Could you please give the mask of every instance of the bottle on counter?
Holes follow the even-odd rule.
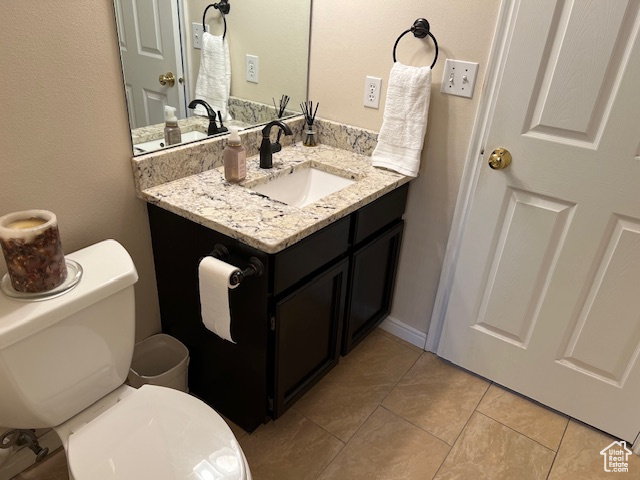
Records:
[[[165,146],[173,145],[181,143],[181,132],[178,126],[178,120],[175,114],[176,108],[169,106],[165,106],[164,109],[165,119],[166,125],[164,129]]]
[[[232,183],[241,182],[246,176],[246,151],[245,147],[241,145],[240,137],[238,131],[238,127],[229,127],[230,133],[228,143],[223,152],[224,170],[224,175],[226,180]]]

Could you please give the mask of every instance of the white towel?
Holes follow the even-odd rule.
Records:
[[[431,86],[432,73],[430,67],[416,67],[408,66],[395,62],[391,70],[387,92],[383,122],[378,138],[378,143],[372,155],[372,165],[389,169],[408,176],[417,177],[419,170],[421,153],[426,132]]]
[[[231,285],[230,280],[231,274],[239,268],[209,256],[202,259],[199,265],[199,288],[201,308],[201,314],[204,325],[211,331],[220,337],[233,343],[237,343],[231,338],[231,323],[229,301],[229,290],[238,287]]]
[[[195,98],[205,100],[216,112],[220,111],[225,121],[232,120],[228,108],[231,80],[231,69],[228,42],[220,36],[214,36],[205,31],[202,36],[201,62],[195,90]],[[206,109],[199,104],[194,110],[195,114],[207,116]]]

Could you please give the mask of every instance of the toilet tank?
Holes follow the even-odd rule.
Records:
[[[16,428],[39,428],[56,426],[69,419],[124,383],[127,376],[133,352],[135,337],[134,285],[138,277],[133,261],[125,249],[115,240],[107,240],[65,256],[80,264],[83,270],[82,279],[76,287],[61,296],[43,301],[19,301],[0,293],[0,425]]]

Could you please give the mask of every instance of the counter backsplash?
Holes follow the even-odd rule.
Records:
[[[218,167],[222,165],[222,152],[227,143],[227,136],[208,139],[147,154],[133,157],[132,164],[136,190],[140,197],[143,190]],[[319,142],[337,148],[368,156],[372,155],[377,139],[376,132],[322,119],[316,119]],[[247,151],[247,157],[257,155],[262,138],[261,132],[263,125],[240,132],[241,140]],[[302,133],[305,126],[303,116],[285,120],[293,132],[293,136],[282,136],[281,143],[285,147],[302,140]]]

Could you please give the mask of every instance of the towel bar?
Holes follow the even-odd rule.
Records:
[[[411,28],[403,32],[397,39],[394,45],[393,50],[393,59],[394,63],[397,62],[396,57],[396,49],[399,42],[402,37],[406,34],[411,32],[417,38],[425,38],[427,35],[431,37],[434,43],[435,47],[435,55],[431,68],[433,69],[437,61],[438,55],[438,44],[436,39],[430,31],[430,24],[426,19],[422,18],[418,18],[414,23]]]
[[[208,31],[206,30],[205,21],[206,15],[209,8],[212,7],[220,11],[224,23],[224,27],[223,40],[226,36],[227,28],[226,17],[224,16],[230,12],[230,5],[227,0],[221,0],[219,3],[211,4],[206,7],[203,14],[202,24],[203,28],[203,32]]]

